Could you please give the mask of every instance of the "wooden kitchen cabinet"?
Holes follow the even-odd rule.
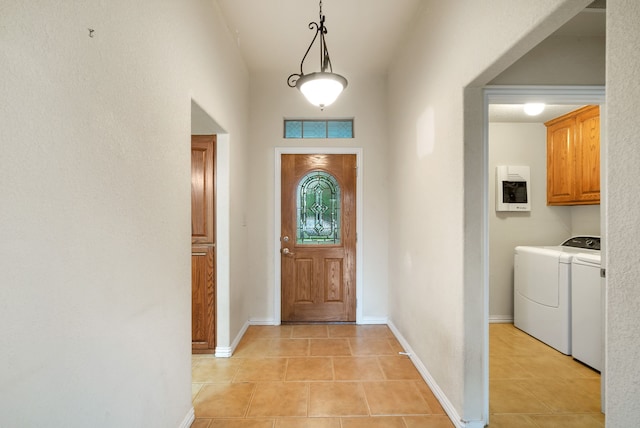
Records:
[[[552,120],[545,123],[547,127],[547,205],[583,205],[600,203],[600,133],[599,106],[587,106]]]

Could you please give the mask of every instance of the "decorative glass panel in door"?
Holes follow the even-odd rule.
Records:
[[[341,205],[340,187],[335,177],[325,171],[313,171],[302,177],[297,188],[297,244],[340,244],[340,215]]]

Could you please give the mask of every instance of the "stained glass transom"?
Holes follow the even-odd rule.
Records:
[[[292,120],[286,119],[284,122],[284,138],[302,138],[306,139],[311,138],[344,138],[342,139],[354,138],[354,128],[353,119],[321,120]]]
[[[340,230],[341,224],[341,194],[340,187],[337,181],[331,174],[321,171],[314,171],[309,173],[300,180],[297,190],[297,244],[339,244],[341,236]]]

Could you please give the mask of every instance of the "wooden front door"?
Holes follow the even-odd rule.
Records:
[[[192,353],[215,353],[215,267],[214,263],[215,247],[215,207],[214,203],[215,193],[214,159],[216,135],[207,136],[192,136],[191,149],[191,214],[192,236]]]
[[[283,154],[281,160],[281,263],[282,311],[281,318],[283,322],[354,322],[356,313],[356,176],[357,172],[356,155],[348,154]]]

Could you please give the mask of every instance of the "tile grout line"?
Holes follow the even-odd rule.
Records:
[[[287,382],[287,374],[288,374],[290,358],[288,356],[285,360],[285,368],[283,376],[282,382]]]
[[[369,401],[366,394],[366,391],[362,382],[359,381],[358,383],[358,387],[360,388],[363,395],[368,412],[368,417],[373,417],[371,410],[371,405],[370,407]]]
[[[249,416],[248,414],[252,404],[254,398],[256,393],[257,387],[257,383],[255,382],[252,383],[253,387],[252,392],[246,408],[244,414],[243,419],[247,419]]]
[[[310,416],[310,407],[311,403],[310,390],[310,382],[305,382],[306,384],[306,390],[307,398],[306,403],[307,401],[306,412],[306,418],[309,418]]]

